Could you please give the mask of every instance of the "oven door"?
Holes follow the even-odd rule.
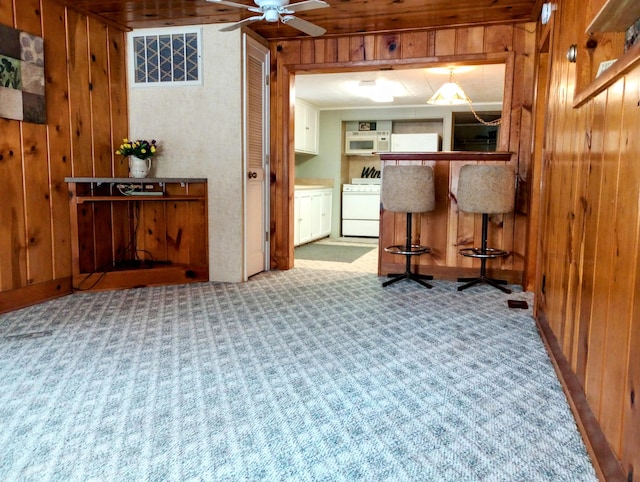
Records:
[[[380,196],[379,192],[343,192],[342,203],[342,236],[350,236],[379,237],[380,200]]]

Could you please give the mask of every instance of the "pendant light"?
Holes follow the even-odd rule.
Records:
[[[483,125],[492,126],[500,125],[501,121],[501,118],[493,121],[485,121],[479,117],[473,107],[471,99],[467,96],[459,84],[455,80],[453,74],[453,68],[450,71],[449,81],[443,84],[431,97],[427,102],[428,104],[437,105],[448,105],[446,106],[468,104],[475,118]]]

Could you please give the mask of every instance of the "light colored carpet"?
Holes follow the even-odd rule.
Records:
[[[23,481],[249,481],[597,481],[561,388],[534,325],[530,310],[509,310],[506,299],[532,300],[529,293],[504,294],[489,287],[458,293],[457,284],[435,280],[432,291],[407,282],[383,290],[376,275],[296,268],[291,271],[264,273],[243,284],[209,283],[78,294],[0,316],[0,480]]]

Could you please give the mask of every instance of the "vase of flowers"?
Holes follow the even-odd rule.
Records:
[[[149,141],[145,140],[140,140],[130,141],[125,138],[116,153],[116,154],[129,157],[129,176],[135,178],[146,178],[151,168],[151,159],[157,150],[156,140]]]

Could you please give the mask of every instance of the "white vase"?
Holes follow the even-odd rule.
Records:
[[[151,167],[151,158],[141,159],[131,155],[129,158],[129,169],[130,177],[135,178],[145,178],[148,174]]]

